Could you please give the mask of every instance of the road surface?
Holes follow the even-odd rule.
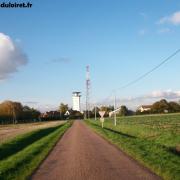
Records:
[[[141,180],[155,180],[160,178],[155,175],[145,168],[139,165],[138,163],[127,156],[115,147],[99,136],[95,133],[81,121],[75,121],[71,128],[68,130],[49,155],[34,174],[32,177],[33,180]]]

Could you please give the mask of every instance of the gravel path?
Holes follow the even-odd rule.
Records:
[[[145,168],[139,165],[138,163],[127,156],[115,147],[99,136],[95,133],[81,121],[75,121],[71,128],[68,130],[62,138],[57,144],[52,151],[32,177],[33,180],[136,180],[138,179],[149,180],[161,179],[155,175]]]

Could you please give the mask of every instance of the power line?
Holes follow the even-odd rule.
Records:
[[[156,70],[164,64],[175,56],[180,52],[180,49],[177,50],[172,54],[166,58],[160,63],[145,73],[137,78],[124,85],[117,89],[112,90],[112,91],[108,97],[104,99],[106,100],[110,98],[113,92],[115,93],[116,91],[124,89],[136,83],[150,74]]]
[[[137,78],[134,80],[130,82],[118,89],[118,90],[127,88],[128,87],[134,84],[147,76],[160,67],[176,55],[180,52],[180,49],[179,49],[172,54],[166,58],[160,63],[150,70]]]

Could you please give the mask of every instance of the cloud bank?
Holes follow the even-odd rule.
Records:
[[[139,31],[139,35],[143,36],[143,35],[147,34],[148,30],[147,32],[147,29],[142,29],[140,30]]]
[[[160,34],[173,32],[169,29],[171,28],[162,28],[158,30],[159,35]]]
[[[149,94],[142,96],[131,98],[129,98],[119,99],[119,103],[121,104],[125,104],[126,105],[134,110],[139,106],[141,105],[145,105],[154,103],[154,102],[159,100],[161,99],[165,99],[169,101],[179,101],[180,99],[180,91],[165,90],[165,91],[160,90],[158,91],[154,91]]]
[[[43,113],[47,111],[54,111],[59,109],[59,106],[54,104],[51,104],[43,103],[35,101],[27,101],[23,102],[24,107],[26,105],[32,108],[34,108],[38,110]]]
[[[27,58],[26,54],[23,53],[21,49],[17,47],[15,43],[14,43],[10,37],[2,33],[0,33],[0,80],[3,80],[8,78],[10,74],[14,73],[18,71],[19,67],[27,64]]]
[[[133,110],[135,110],[141,105],[145,105],[152,104],[157,101],[161,99],[165,99],[169,101],[179,101],[180,99],[180,91],[164,90],[157,90],[159,91],[154,91],[148,94],[136,97],[118,98],[117,99],[117,106],[125,105],[129,108]],[[112,97],[111,99],[108,99],[105,103],[104,101],[96,104],[103,105],[113,105],[114,101]]]
[[[165,91],[154,91],[149,95],[148,95],[144,97],[151,98],[159,98],[172,99],[176,99],[180,98],[180,91],[176,91],[169,90]]]
[[[158,24],[167,24],[180,25],[180,11],[178,11],[169,16],[162,17],[158,22]]]

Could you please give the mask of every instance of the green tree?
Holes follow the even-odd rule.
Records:
[[[18,120],[22,114],[23,110],[23,107],[21,103],[19,102],[14,102],[12,103],[12,107],[13,117],[14,123],[17,123]]]
[[[21,119],[23,122],[30,121],[34,120],[34,119],[38,120],[40,116],[41,113],[37,110],[33,108],[31,108],[27,106],[23,106],[23,112],[21,118]]]
[[[105,117],[109,116],[109,112],[113,111],[114,109],[114,107],[112,106],[101,106],[100,109],[100,111],[105,111],[105,116],[104,114]]]
[[[91,112],[92,116],[91,118],[94,118],[95,116],[95,110],[96,112],[96,117],[100,117],[99,113],[100,109],[99,107],[94,107],[92,110],[92,114]]]
[[[67,110],[68,112],[69,107],[68,109],[68,104],[61,103],[59,107],[59,112],[60,110],[61,117],[64,117],[64,115],[66,112]]]
[[[152,106],[151,111],[154,113],[164,113],[165,111],[169,111],[169,107],[170,109],[168,102],[164,99],[163,99],[159,101],[154,103]]]
[[[74,120],[79,119],[83,119],[83,114],[81,112],[74,110],[72,110],[71,108],[70,113],[69,119],[76,119]]]
[[[0,104],[0,115],[1,119],[3,119],[10,122],[11,120],[14,123],[18,122],[17,121],[20,117],[22,113],[23,107],[21,104],[22,103],[10,101],[4,101],[4,102]]]
[[[122,104],[120,111],[120,115],[123,116],[127,116],[129,112],[127,107],[123,105]]]
[[[173,113],[174,112],[180,112],[180,105],[178,103],[174,102],[169,102],[169,112]]]

